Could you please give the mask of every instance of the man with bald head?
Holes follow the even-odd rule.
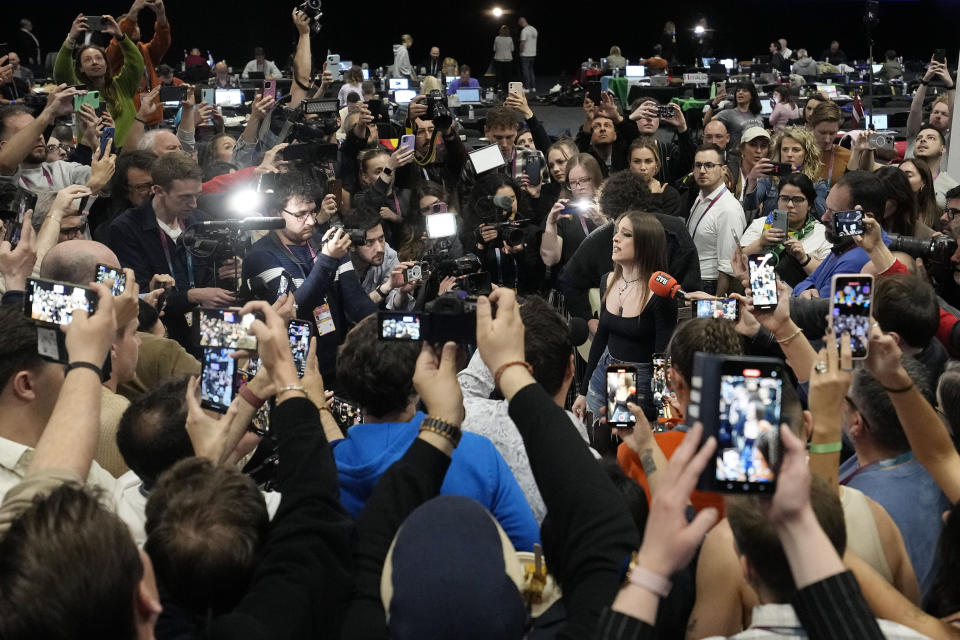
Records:
[[[224,60],[215,64],[213,68],[213,75],[209,82],[213,88],[236,88],[237,86],[233,78],[229,73],[229,68]]]
[[[181,151],[182,147],[181,143],[176,134],[172,130],[160,128],[146,131],[137,143],[137,150],[150,151],[159,156],[176,151]]]

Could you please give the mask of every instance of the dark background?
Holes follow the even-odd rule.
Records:
[[[489,64],[493,39],[500,22],[509,24],[514,36],[518,36],[517,18],[522,14],[539,30],[538,75],[570,74],[583,59],[604,57],[611,44],[618,44],[629,59],[649,56],[666,19],[677,23],[683,59],[691,57],[690,28],[697,17],[704,14],[715,31],[715,47],[718,57],[748,58],[766,53],[771,38],[786,37],[791,48],[806,47],[815,58],[835,37],[850,57],[865,58],[867,49],[862,19],[864,0],[715,0],[709,3],[680,0],[627,1],[620,3],[516,2],[499,4],[511,12],[498,20],[488,13],[494,2],[461,1],[445,2],[367,2],[323,0],[323,30],[313,38],[314,59],[322,59],[328,48],[343,58],[376,66],[392,64],[392,47],[402,33],[411,33],[415,40],[410,59],[419,66],[433,44],[439,46],[442,54],[470,64],[478,76]],[[173,44],[164,61],[178,68],[185,49],[196,46],[239,68],[252,58],[252,47],[260,43],[267,48],[268,56],[282,66],[295,45],[296,35],[289,18],[295,1],[205,0],[167,0],[167,10],[173,28]],[[875,33],[875,54],[879,59],[889,47],[904,56],[928,59],[934,47],[946,47],[951,65],[957,60],[957,27],[960,22],[960,0],[880,0],[880,24]],[[21,17],[31,17],[45,53],[58,48],[77,12],[121,14],[131,6],[129,1],[107,0],[53,1],[37,0],[0,0],[0,28],[7,39]],[[141,24],[147,39],[152,32],[150,11],[141,12]]]

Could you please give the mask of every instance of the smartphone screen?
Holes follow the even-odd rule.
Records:
[[[836,275],[832,284],[831,311],[834,331],[839,347],[842,334],[847,331],[850,335],[852,357],[856,359],[866,358],[868,351],[868,342],[871,319],[871,305],[873,278],[867,275]]]
[[[239,377],[237,373],[236,360],[231,357],[232,349],[222,348],[204,348],[203,353],[201,380],[201,407],[222,413],[226,413],[239,387]]]
[[[756,308],[766,310],[775,308],[779,302],[775,269],[776,263],[776,258],[774,254],[753,254],[748,257],[749,276],[753,299],[753,304]]]
[[[380,311],[377,316],[380,327],[380,340],[394,340],[417,341],[421,339],[421,316],[416,314]]]
[[[863,214],[862,210],[848,210],[846,211],[838,211],[833,213],[834,231],[837,236],[840,237],[864,234]]]
[[[201,308],[196,311],[200,318],[193,321],[198,333],[198,345],[205,347],[216,347],[234,349],[257,349],[256,337],[248,333],[247,329],[255,319],[252,314],[241,315],[235,311],[219,309],[205,309]]]
[[[456,214],[449,212],[442,212],[440,213],[433,213],[425,216],[427,235],[430,239],[448,237],[456,235],[457,231],[457,227]]]
[[[783,381],[778,370],[769,366],[746,363],[741,360],[723,362],[719,383],[719,420],[715,458],[714,480],[722,490],[742,492],[773,490],[775,479],[774,469],[779,465],[782,389]]]
[[[720,318],[733,321],[739,320],[739,311],[738,300],[734,298],[722,298],[715,300],[696,300],[696,318]]]
[[[627,406],[628,402],[638,403],[637,392],[637,379],[636,368],[632,366],[612,365],[607,368],[606,377],[606,385],[607,405],[606,410],[607,424],[612,427],[633,427],[637,420]]]
[[[305,370],[309,348],[311,334],[309,322],[294,320],[288,324],[288,334],[292,356],[298,372],[298,377],[303,377]]]
[[[114,296],[119,296],[124,292],[126,283],[126,275],[122,270],[113,268],[103,264],[97,264],[96,282],[101,283],[111,280],[114,282],[111,291]]]
[[[94,313],[96,308],[97,296],[96,292],[84,287],[58,282],[28,278],[26,283],[25,312],[29,317],[37,322],[56,325],[69,325],[72,321],[72,313],[77,309],[84,309],[90,313]]]
[[[404,270],[404,283],[418,282],[423,279],[423,268],[421,264],[416,264]]]

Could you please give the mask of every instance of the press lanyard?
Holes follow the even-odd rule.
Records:
[[[41,170],[43,175],[46,180],[49,187],[53,188],[53,183],[52,176],[46,168],[41,166]],[[21,175],[20,179],[26,189],[32,189],[34,186],[33,182],[25,176]]]
[[[576,215],[577,218],[583,230],[585,238],[590,234],[587,223],[583,215]]]
[[[887,469],[905,463],[912,459],[914,455],[912,451],[908,451],[894,458],[882,460],[860,467],[848,476],[838,481],[840,485],[846,485],[855,477],[859,474],[873,467],[877,467],[881,469]]]
[[[307,274],[303,268],[303,264],[286,244],[281,241],[280,244],[283,249],[287,252],[297,267],[299,269],[304,280],[307,278]],[[316,261],[316,253],[309,241],[306,244],[311,255],[311,260]]]
[[[832,185],[832,177],[834,169],[834,164],[836,153],[835,149],[831,149],[829,164],[828,167],[828,175],[826,180],[828,188]]]
[[[710,203],[701,215],[696,224],[691,234],[691,238],[694,238],[700,225],[707,214],[714,205],[720,198],[727,189],[725,185],[724,185],[718,194]],[[701,204],[698,201],[697,205]]]
[[[175,271],[172,262],[171,256],[168,245],[168,239],[167,235],[162,229],[158,229],[162,246],[168,266],[169,274],[175,278]],[[192,260],[192,255],[186,250],[187,272],[190,289],[195,288],[195,281]]]

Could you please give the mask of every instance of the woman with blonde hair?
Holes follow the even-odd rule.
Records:
[[[612,254],[615,269],[601,278],[600,286],[603,296],[598,328],[591,347],[588,363],[578,397],[573,406],[573,413],[581,418],[587,408],[597,417],[607,400],[606,371],[609,365],[631,365],[636,367],[636,402],[651,419],[655,416],[650,382],[652,377],[652,357],[654,353],[663,352],[676,325],[677,307],[672,299],[653,295],[647,284],[652,273],[667,268],[666,237],[663,226],[654,215],[632,210],[623,214],[616,220]]]
[[[759,208],[760,217],[764,217],[776,208],[779,195],[778,185],[781,178],[770,174],[774,167],[773,162],[789,164],[792,172],[801,173],[812,181],[816,195],[814,207],[818,218],[823,214],[826,208],[825,200],[829,189],[826,182],[821,176],[823,166],[820,150],[811,132],[799,127],[787,127],[774,141],[771,151],[772,160],[764,158],[757,162],[747,175],[743,204],[744,210],[755,210]]]
[[[449,57],[445,57],[442,62],[442,71],[444,78],[450,78],[458,75],[459,71],[459,65],[456,59]]]
[[[621,54],[621,50],[619,46],[613,45],[610,49],[607,59],[607,63],[606,65],[607,69],[617,69],[626,67],[626,58]]]
[[[425,95],[429,95],[431,91],[441,91],[441,86],[439,80],[434,76],[425,76],[421,82],[421,93]]]

